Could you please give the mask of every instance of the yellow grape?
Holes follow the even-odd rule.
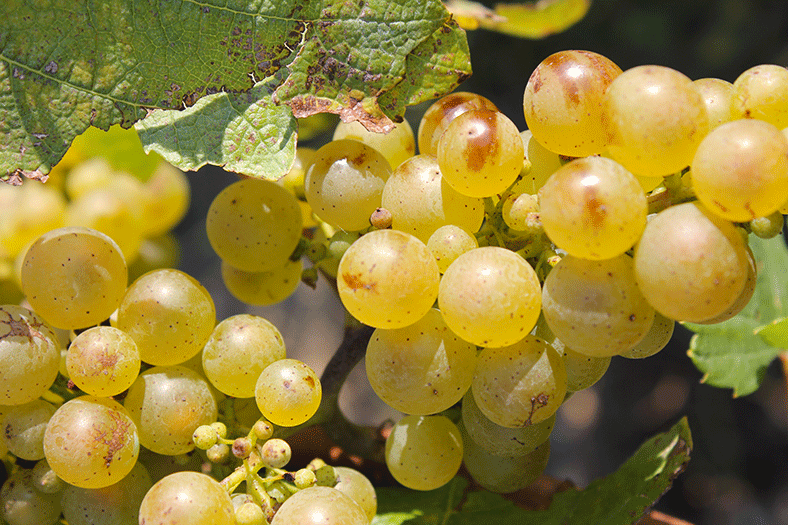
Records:
[[[184,471],[171,474],[161,479],[146,493],[139,510],[139,524],[150,525],[236,525],[235,515],[232,500],[224,487],[208,475],[197,472]]]
[[[726,81],[716,78],[701,78],[693,82],[703,98],[709,118],[709,131],[718,126],[734,119],[731,109],[732,105],[733,91],[733,85]]]
[[[128,334],[114,327],[100,326],[82,332],[74,339],[69,347],[66,358],[66,365],[69,377],[81,390],[88,394],[101,397],[108,397],[117,395],[129,388],[139,374],[140,366],[140,353],[135,342]]]
[[[347,122],[340,122],[335,129],[332,140],[351,139],[367,144],[382,154],[386,159],[392,169],[396,169],[400,164],[415,154],[415,139],[413,130],[406,119],[394,125],[394,129],[385,134],[367,131],[359,121]]]
[[[453,119],[466,112],[475,109],[486,109],[495,111],[499,110],[490,100],[480,95],[468,92],[454,92],[437,100],[427,109],[420,122],[418,132],[418,139],[419,153],[437,156],[438,150],[438,144],[441,136]]]
[[[731,111],[734,118],[760,119],[767,122],[781,129],[788,126],[788,69],[778,65],[764,64],[755,66],[745,71],[734,81]]]
[[[247,272],[233,267],[228,263],[222,260],[221,269],[222,279],[228,291],[237,299],[247,304],[259,306],[266,306],[275,304],[285,300],[295,292],[300,282],[304,264],[299,260],[294,262],[288,259],[282,266],[263,272]]]
[[[475,236],[458,226],[450,224],[438,228],[429,238],[427,242],[427,247],[434,254],[440,272],[444,273],[455,259],[466,252],[479,247],[478,242]]]
[[[304,363],[294,359],[281,359],[269,365],[261,372],[256,382],[254,395],[258,406],[263,416],[275,425],[290,427],[298,425],[305,422],[314,415],[320,404],[322,397],[322,390],[320,381],[313,369]]]

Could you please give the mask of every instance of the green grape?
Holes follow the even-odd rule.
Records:
[[[718,217],[696,202],[691,202],[672,206],[661,212],[648,223],[636,248],[634,258],[636,279],[638,287],[646,299],[657,311],[668,318],[681,321],[700,322],[721,315],[736,301],[744,288],[748,273],[748,264],[746,247],[743,239],[733,224]]]
[[[293,294],[301,281],[301,276],[303,269],[302,260],[292,261],[288,259],[282,266],[263,272],[249,272],[235,268],[225,261],[221,262],[221,275],[226,288],[236,299],[250,305],[263,306],[273,305],[285,300]]]
[[[554,414],[540,423],[514,428],[504,427],[493,422],[485,416],[476,403],[473,394],[469,391],[462,399],[462,423],[465,431],[474,445],[481,447],[490,455],[505,457],[512,457],[522,456],[531,452],[548,439],[554,427],[556,415]],[[465,444],[469,441],[464,439]]]
[[[60,347],[56,334],[38,315],[22,307],[13,305],[1,305],[0,310],[0,405],[20,405],[33,401],[47,391],[57,377],[60,361]]]
[[[549,151],[534,138],[530,130],[525,130],[520,133],[524,148],[524,156],[529,166],[527,172],[521,174],[520,178],[512,188],[512,192],[519,193],[537,194],[540,188],[544,185],[551,175],[561,167],[563,163],[559,154]]]
[[[673,334],[676,322],[657,312],[655,314],[654,321],[646,335],[640,342],[631,349],[621,353],[622,357],[630,359],[641,359],[654,355],[667,346]]]
[[[317,481],[315,472],[310,469],[306,468],[302,468],[297,471],[294,476],[294,482],[297,488],[302,489],[316,485]]]
[[[572,255],[588,259],[608,259],[619,255],[631,248],[640,236],[645,226],[648,206],[644,193],[636,178],[617,162],[603,157],[588,157],[570,162],[558,170],[539,191],[540,218],[546,233],[557,246]]]
[[[552,54],[540,63],[530,76],[524,92],[523,106],[526,123],[536,139],[549,150],[562,155],[581,157],[600,153],[606,146],[609,138],[603,124],[602,100],[608,87],[621,72],[621,68],[604,56],[588,51],[568,50]]]
[[[377,230],[364,235],[347,250],[340,261],[337,285],[341,301],[350,314],[363,323],[378,328],[397,328],[412,324],[425,315],[432,306],[438,294],[440,275],[435,258],[423,242],[411,235],[397,230]]]
[[[307,201],[317,215],[324,221],[340,229],[351,231],[361,230],[369,226],[369,217],[381,204],[381,197],[385,183],[391,174],[391,167],[381,153],[366,144],[353,140],[344,139],[330,142],[316,151],[314,162],[308,169],[305,179],[305,192]]]
[[[456,336],[446,325],[439,311],[432,308],[423,318],[410,326],[393,329],[376,329],[369,341],[365,359],[367,377],[374,391],[387,404],[397,410],[409,414],[425,415],[440,412],[449,408],[459,401],[470,386],[476,363],[476,347]]]
[[[21,279],[22,289],[33,309],[55,327],[67,329],[83,328],[96,325],[107,319],[119,305],[127,286],[127,266],[120,248],[109,236],[95,230],[79,227],[66,227],[51,231],[39,237],[27,251],[21,269]]]
[[[216,421],[217,415],[217,403],[206,380],[195,372],[182,366],[155,366],[140,374],[128,391],[124,404],[137,427],[140,443],[151,451],[164,455],[184,454],[194,449],[193,433],[200,426]]]
[[[181,247],[178,239],[171,233],[167,233],[161,236],[143,239],[138,256],[129,266],[129,280],[133,281],[150,271],[163,268],[174,268],[179,266],[181,259]]]
[[[691,165],[692,187],[700,202],[712,212],[729,221],[744,222],[773,213],[780,208],[788,194],[788,141],[780,130],[771,124],[760,120],[742,119],[723,124],[711,131],[699,145]]]
[[[339,466],[335,468],[337,475],[337,482],[334,488],[350,496],[364,511],[369,521],[372,521],[377,512],[377,498],[374,486],[370,480],[363,474],[357,470],[349,467]]]
[[[465,439],[465,447],[463,458],[463,463],[474,481],[487,490],[498,493],[511,493],[526,487],[538,479],[546,468],[550,454],[550,440],[545,441],[526,455],[511,457],[497,456],[489,452],[469,439]],[[463,432],[464,439],[466,434]]]
[[[0,435],[6,446],[7,450],[19,458],[27,460],[39,460],[45,457],[43,446],[44,435],[48,422],[56,410],[54,406],[41,399],[36,399],[31,402],[15,406],[6,414],[0,418]]]
[[[639,290],[636,281],[633,261],[628,255],[623,254],[611,259],[595,261],[569,256],[563,257],[548,275],[543,287],[542,302],[544,317],[552,332],[565,345],[576,352],[595,357],[608,357],[619,354],[635,346],[647,333],[653,321],[654,309]]]
[[[234,267],[247,272],[259,272],[268,271],[281,267],[288,259],[298,244],[302,229],[301,211],[295,196],[274,182],[255,179],[245,179],[236,182],[227,187],[215,197],[207,212],[206,229],[211,246],[221,259]]]
[[[163,235],[175,227],[185,215],[188,209],[190,200],[190,187],[188,179],[183,172],[166,162],[162,161],[158,164],[150,178],[144,183],[143,190],[144,203],[142,228],[144,237],[153,237]]]
[[[427,154],[437,156],[439,140],[443,133],[451,122],[460,115],[468,111],[476,109],[486,109],[494,111],[499,110],[489,99],[477,94],[466,92],[455,92],[437,99],[427,110],[420,121],[418,132],[418,144],[420,154]]]
[[[138,525],[140,506],[145,495],[152,486],[152,480],[142,463],[137,462],[127,476],[110,486],[96,489],[88,489],[67,485],[63,493],[61,502],[64,516],[69,525]]]
[[[202,352],[202,362],[205,375],[218,390],[227,395],[239,398],[255,397],[255,386],[260,373],[270,364],[286,357],[285,343],[278,329],[264,318],[246,314],[242,314],[227,318],[215,327]]]
[[[466,112],[454,119],[440,138],[437,155],[439,167],[444,179],[453,188],[461,194],[473,197],[489,197],[504,191],[516,180],[522,169],[524,156],[523,143],[516,125],[500,112],[480,109]]]
[[[66,365],[70,379],[82,390],[88,394],[101,397],[107,397],[117,395],[129,388],[139,374],[140,366],[140,353],[134,340],[127,334],[116,328],[105,326],[98,326],[80,333],[72,342],[67,352]]]
[[[44,451],[48,462],[53,471],[67,483],[84,488],[102,488],[116,483],[128,474],[136,463],[139,452],[138,430],[128,411],[113,399],[90,396],[83,396],[68,401],[59,408],[48,422],[44,437]]]
[[[63,481],[50,467],[45,458],[36,463],[32,470],[32,482],[36,490],[46,494],[52,494],[61,493],[68,484]]]
[[[541,290],[538,278],[532,267],[520,256],[506,249],[498,247],[482,247],[467,252],[459,256],[447,269],[440,283],[439,308],[448,327],[464,340],[479,346],[497,347],[513,344],[529,333],[537,321],[541,306]]]
[[[427,242],[427,246],[434,256],[438,265],[440,273],[444,273],[455,259],[464,253],[479,247],[478,242],[475,237],[467,231],[458,226],[450,224],[438,228],[429,238]]]
[[[415,490],[433,490],[446,484],[457,474],[462,462],[463,442],[458,429],[447,417],[439,415],[424,416],[410,415],[402,418],[394,425],[386,441],[385,452],[386,463],[392,476],[402,485]]]
[[[751,232],[758,237],[765,239],[773,238],[782,233],[785,220],[782,213],[779,210],[769,215],[751,220],[749,224]]]
[[[218,437],[216,431],[209,425],[199,425],[192,434],[192,439],[196,447],[202,450],[206,450],[216,444]]]
[[[141,447],[139,462],[144,465],[150,475],[151,479],[154,483],[175,472],[186,471],[200,471],[204,467],[205,457],[198,453],[191,453],[173,456],[160,455],[145,448]]]
[[[536,424],[546,420],[554,414],[560,406],[566,393],[567,375],[562,357],[556,350],[542,339],[529,335],[512,345],[500,348],[484,348],[478,357],[477,368],[472,384],[472,392],[477,405],[483,414],[494,423],[509,428],[516,428]]]
[[[0,256],[10,258],[15,257],[30,245],[35,239],[49,231],[64,226],[65,222],[66,202],[63,196],[58,190],[35,181],[27,181],[20,188],[7,184],[0,185],[0,210],[4,210],[0,217]]]
[[[329,240],[328,249],[328,253],[337,260],[341,259],[344,254],[351,245],[361,237],[357,232],[351,232],[337,231]]]
[[[709,127],[708,116],[703,98],[691,80],[676,70],[662,66],[646,65],[629,69],[613,80],[604,97],[604,113],[611,139],[608,150],[611,157],[633,173],[648,176],[665,176],[679,171],[689,165],[700,141],[706,134]]]
[[[318,408],[322,397],[321,383],[314,371],[309,366],[302,362],[294,359],[281,359],[266,367],[258,377],[255,389],[255,398],[258,406],[263,416],[275,425],[290,427],[298,425],[305,422],[314,415]]]
[[[432,233],[441,226],[452,224],[471,232],[476,232],[481,226],[484,216],[484,205],[481,199],[466,196],[453,189],[442,177],[436,158],[430,155],[418,155],[407,160],[396,168],[385,184],[382,196],[382,206],[392,213],[392,228],[409,233],[426,243]]]
[[[263,464],[269,468],[278,469],[284,468],[289,462],[292,456],[291,448],[287,442],[281,439],[274,438],[266,440],[264,444],[260,447],[258,453]]]
[[[61,512],[60,495],[43,493],[36,490],[32,480],[32,472],[28,469],[19,469],[8,478],[0,489],[0,517],[9,523],[7,525],[52,525],[58,522]]]
[[[217,481],[205,474],[194,472],[179,472],[169,475],[154,484],[144,497],[139,510],[139,523],[146,525],[236,525],[233,503],[226,490]]]
[[[262,509],[257,503],[251,502],[247,502],[235,509],[236,525],[268,525],[268,522]]]
[[[611,357],[594,357],[576,352],[565,346],[563,354],[564,363],[567,373],[567,392],[574,392],[586,389],[598,382],[606,372],[611,362]]]
[[[502,217],[507,226],[513,230],[520,231],[526,231],[533,229],[535,221],[537,224],[540,220],[538,215],[539,209],[538,199],[536,195],[525,193],[512,193],[505,198],[502,208]]]
[[[359,121],[345,122],[340,122],[335,129],[332,140],[352,139],[361,142],[373,148],[384,156],[392,169],[396,169],[400,164],[415,154],[415,139],[413,130],[406,119],[399,123],[395,124],[393,130],[385,134],[367,131]]]
[[[169,365],[181,363],[196,355],[205,344],[214,328],[216,316],[213,300],[205,288],[194,278],[178,270],[170,269],[161,269],[146,273],[129,286],[118,308],[116,327],[129,335],[137,344],[142,361],[154,365]]]
[[[693,81],[693,83],[701,94],[705,103],[709,120],[709,131],[718,126],[734,119],[731,110],[733,94],[733,85],[726,81],[716,78],[703,78]]]
[[[779,65],[764,64],[753,67],[745,71],[734,81],[731,111],[733,118],[738,119],[746,118],[763,120],[779,128],[788,127],[788,69]]]
[[[287,499],[277,511],[270,525],[368,525],[369,521],[363,509],[349,496],[334,488],[317,486],[304,489],[299,491]]]

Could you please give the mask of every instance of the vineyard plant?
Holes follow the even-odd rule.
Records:
[[[527,525],[788,524],[788,251],[784,229],[788,206],[788,18],[782,0],[647,1],[547,0],[501,3],[459,0],[4,0],[0,10],[0,525],[476,525],[499,521]]]

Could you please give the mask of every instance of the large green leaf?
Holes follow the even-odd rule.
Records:
[[[371,525],[488,525],[492,523],[515,523],[519,525],[624,525],[636,523],[643,515],[670,487],[676,476],[684,470],[692,447],[691,435],[686,419],[682,419],[671,429],[646,441],[633,456],[613,474],[597,480],[583,490],[572,489],[556,494],[549,509],[541,511],[523,510],[501,496],[484,491],[470,491],[467,480],[456,478],[442,488],[428,492],[417,492],[400,489],[377,488],[378,513]]]
[[[6,0],[0,3],[0,178],[44,175],[61,158],[74,137],[91,125],[104,129],[119,122],[126,128],[155,110],[173,111],[194,105],[203,96],[224,93],[192,110],[188,116],[154,115],[155,123],[144,127],[146,145],[166,155],[168,150],[185,163],[206,161],[273,178],[270,170],[281,171],[282,149],[289,151],[295,125],[273,106],[288,105],[297,117],[332,111],[347,120],[359,120],[372,130],[388,130],[403,114],[405,106],[432,98],[453,88],[470,73],[468,50],[464,35],[439,0],[362,0],[358,1],[318,0]],[[271,116],[285,124],[277,136],[261,131],[261,120]],[[237,163],[237,151],[224,147],[232,143],[255,152],[254,162]],[[183,127],[173,134],[155,133],[167,124]],[[172,144],[173,137],[192,133],[191,140]],[[264,164],[257,172],[247,166]]]
[[[703,381],[717,387],[732,388],[734,396],[748,395],[758,389],[772,360],[781,352],[780,348],[771,345],[757,334],[766,326],[788,315],[788,250],[781,236],[768,240],[763,240],[752,236],[750,243],[757,266],[758,274],[755,292],[748,305],[734,318],[716,325],[684,324],[696,333],[691,340],[688,353],[699,370],[704,373]]]

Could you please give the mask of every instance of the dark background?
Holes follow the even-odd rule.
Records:
[[[688,416],[695,447],[689,467],[657,505],[658,510],[699,525],[788,525],[788,422],[785,380],[778,362],[773,363],[759,392],[734,400],[730,391],[700,384],[701,376],[686,355],[690,333],[678,326],[671,345],[658,355],[638,362],[615,357],[606,376],[593,388],[575,395],[561,410],[552,441],[552,455],[547,473],[560,479],[569,478],[580,487],[616,469],[648,437],[671,426],[682,416]],[[459,88],[487,96],[522,129],[526,128],[521,106],[524,87],[533,69],[548,55],[564,49],[587,49],[607,56],[625,70],[638,65],[657,64],[676,68],[691,78],[716,77],[732,82],[745,69],[764,62],[788,66],[788,4],[785,0],[653,1],[595,0],[586,18],[568,31],[534,42],[483,31],[468,32],[474,75]],[[193,187],[193,208],[178,230],[184,250],[184,268],[204,282],[216,299],[219,319],[244,311],[244,306],[226,295],[218,278],[218,264],[204,236],[204,213],[213,196],[236,178],[211,167],[189,174]],[[294,321],[287,309],[303,309],[313,301],[307,290],[305,298],[288,300],[278,311],[261,310],[278,325],[296,325],[287,349],[303,344],[301,321]],[[330,346],[339,332],[325,336],[324,331],[336,330],[309,324],[325,346]],[[415,130],[426,104],[407,113]],[[341,312],[329,313],[335,326],[341,319]]]

